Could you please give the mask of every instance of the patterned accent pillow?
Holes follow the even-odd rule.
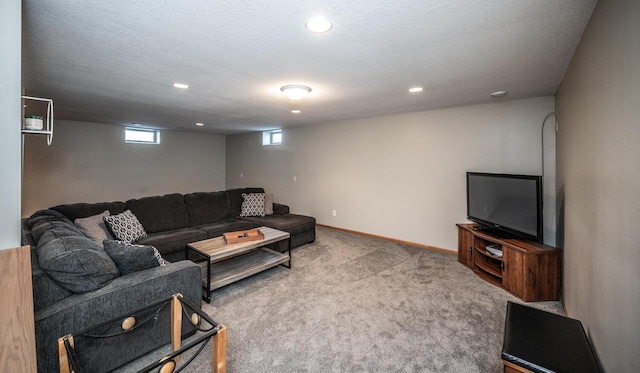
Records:
[[[147,269],[167,265],[155,247],[148,245],[142,245],[132,244],[114,240],[105,240],[103,244],[106,252],[116,265],[119,271],[122,276]]]
[[[247,194],[242,194],[243,200],[240,216],[243,217],[255,217],[260,216],[260,217],[265,215],[265,193],[251,193]]]
[[[136,241],[147,236],[144,228],[135,215],[129,210],[117,215],[105,216],[104,220],[115,237],[119,240],[129,243]]]

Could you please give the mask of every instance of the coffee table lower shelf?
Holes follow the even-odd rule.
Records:
[[[281,253],[268,248],[261,248],[245,254],[210,264],[211,280],[207,278],[206,263],[199,263],[203,270],[202,279],[205,292],[209,284],[207,298],[212,291],[276,266],[290,262],[290,256],[285,253]]]

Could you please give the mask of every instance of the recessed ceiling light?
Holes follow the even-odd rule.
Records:
[[[507,95],[508,93],[508,91],[504,90],[500,91],[498,91],[491,93],[491,96],[495,98],[503,97]]]
[[[292,112],[291,113],[297,114],[302,112],[300,111],[302,110],[295,109],[290,111]]]
[[[307,94],[311,92],[312,89],[310,87],[302,85],[286,85],[279,88],[285,95],[288,99],[296,101],[300,100],[307,96]]]
[[[310,19],[305,25],[308,30],[315,33],[321,33],[329,31],[332,27],[332,23],[326,18],[321,16],[317,16]]]
[[[413,87],[409,89],[409,92],[414,93],[422,92],[423,90],[423,88],[421,87]]]
[[[204,126],[204,123],[197,122],[199,123],[195,123],[197,127],[198,126]]]
[[[176,88],[184,89],[188,89],[189,87],[189,85],[182,83],[175,83],[172,85]]]

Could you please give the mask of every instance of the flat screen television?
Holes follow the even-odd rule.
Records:
[[[481,225],[486,232],[500,238],[517,238],[526,239],[538,242],[543,242],[542,206],[542,176],[537,176],[467,172],[467,218]]]

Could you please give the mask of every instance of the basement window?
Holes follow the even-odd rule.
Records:
[[[263,132],[263,145],[280,145],[282,142],[282,131],[280,130],[276,130],[272,131],[269,131]]]
[[[159,130],[155,130],[138,128],[134,128],[127,127],[125,130],[125,143],[150,144],[160,144],[160,135]]]

